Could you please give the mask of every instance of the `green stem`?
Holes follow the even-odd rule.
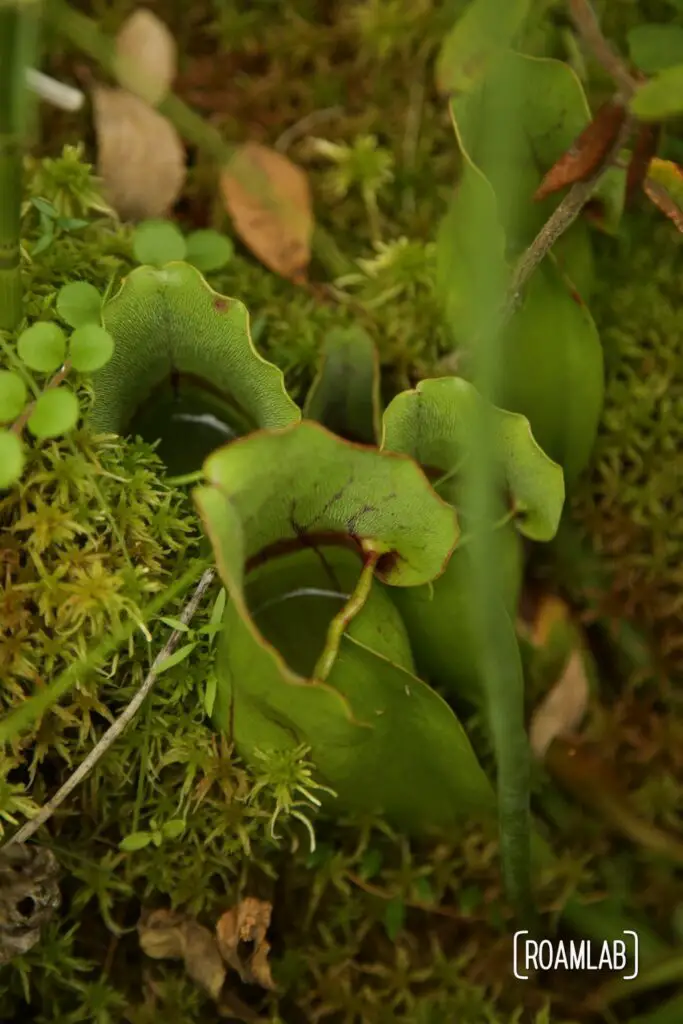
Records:
[[[13,331],[21,321],[23,313],[21,273],[20,268],[20,215],[22,196],[23,157],[30,130],[30,98],[26,83],[26,71],[35,61],[37,55],[40,0],[0,0],[0,330]]]
[[[221,167],[231,166],[231,171],[243,187],[253,194],[257,191],[257,186],[250,176],[240,173],[238,161],[233,161],[240,148],[225,142],[218,130],[207,122],[172,92],[158,103],[156,108],[177,130],[180,135],[193,145],[204,152]],[[63,0],[51,0],[47,12],[48,19],[55,29],[75,47],[95,61],[109,74],[118,81],[114,45],[100,30],[92,19],[74,10]],[[352,272],[357,268],[338,248],[331,236],[317,225],[311,242],[314,254],[330,275],[336,278]]]

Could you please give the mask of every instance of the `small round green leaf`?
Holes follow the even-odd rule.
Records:
[[[49,373],[56,371],[64,362],[66,354],[66,335],[60,326],[52,322],[38,322],[25,330],[19,337],[17,345],[18,355],[29,368],[38,372]]]
[[[94,286],[84,281],[77,281],[64,285],[60,290],[57,296],[56,305],[57,311],[62,319],[70,326],[76,328],[86,324],[99,324],[101,319],[102,296]]]
[[[629,105],[631,113],[643,121],[660,121],[670,117],[680,116],[683,112],[683,63],[663,69],[663,70],[638,87],[631,100]]]
[[[133,236],[133,248],[136,259],[142,264],[161,266],[171,261],[184,260],[187,250],[185,239],[177,227],[172,222],[161,220],[149,220],[140,224],[136,229]]]
[[[192,264],[201,272],[208,272],[219,269],[224,266],[231,260],[234,253],[234,247],[231,240],[215,231],[210,229],[194,231],[186,238],[186,260]]]
[[[634,64],[647,74],[656,73],[668,67],[683,63],[683,27],[671,24],[646,23],[636,26],[629,31],[627,38],[630,57]]]
[[[75,427],[79,417],[79,405],[76,395],[64,386],[43,392],[38,399],[33,412],[28,421],[28,428],[37,439],[46,439],[61,436]]]
[[[24,452],[22,443],[19,437],[9,431],[2,430],[0,434],[0,489],[5,489],[16,483],[21,476],[24,465]]]
[[[16,373],[3,369],[0,373],[0,423],[6,423],[12,421],[20,414],[24,407],[27,395],[27,390],[23,380]]]
[[[104,328],[94,323],[89,323],[75,329],[70,340],[70,360],[75,370],[86,373],[98,370],[109,362],[113,354],[114,348],[114,341],[110,333]]]
[[[134,832],[125,837],[119,844],[119,849],[124,852],[134,852],[142,849],[148,846],[152,839],[152,834],[145,831]]]

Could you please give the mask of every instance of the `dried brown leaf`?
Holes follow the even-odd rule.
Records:
[[[553,595],[544,594],[534,609],[531,630],[531,636],[533,644],[538,647],[546,646],[551,633],[556,626],[565,624],[570,621],[571,614],[568,606],[563,600]]]
[[[240,147],[231,161],[223,170],[220,181],[224,201],[239,237],[270,270],[298,283],[305,283],[307,267],[310,261],[310,246],[314,223],[310,187],[306,174],[283,154],[257,143],[249,142]]]
[[[670,161],[654,158],[650,163],[643,187],[648,197],[665,215],[671,219],[679,231],[683,231],[683,167]]]
[[[222,915],[216,926],[216,935],[220,952],[224,959],[239,975],[243,982],[253,984],[272,990],[276,987],[271,975],[268,959],[270,945],[266,940],[266,934],[271,921],[272,904],[252,897],[247,897]],[[245,960],[245,951],[240,950],[240,945],[251,945],[250,955]]]
[[[124,90],[95,86],[93,90],[94,119],[98,142],[98,172],[103,181],[105,196],[123,219],[138,220],[163,216],[179,197],[186,178],[185,150],[174,127],[140,98]]]
[[[588,178],[600,165],[616,140],[626,116],[626,109],[620,104],[610,101],[601,106],[592,121],[577,138],[572,145],[556,162],[545,175],[533,197],[537,202],[566,186]]]
[[[554,740],[558,737],[565,737],[570,735],[578,728],[585,714],[589,699],[590,692],[583,657],[580,649],[576,648],[570,654],[560,678],[543,700],[532,716],[529,737],[532,750],[539,759],[543,758]]]
[[[188,916],[176,911],[160,909],[144,915],[138,925],[139,940],[143,953],[155,959],[183,959],[188,975],[215,1000],[219,998],[227,973],[216,940],[210,931]]]
[[[167,26],[150,11],[139,7],[124,23],[116,38],[115,72],[120,85],[138,96],[151,106],[157,106],[169,92],[177,71],[177,48],[175,40]]]

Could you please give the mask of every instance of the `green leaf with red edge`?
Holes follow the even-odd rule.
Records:
[[[92,375],[95,400],[90,418],[94,430],[120,433],[128,429],[134,416],[149,405],[150,397],[175,374],[196,381],[237,435],[262,427],[279,427],[300,420],[300,411],[285,389],[282,371],[259,355],[250,336],[249,317],[243,302],[214,292],[196,268],[185,262],[171,262],[162,267],[142,266],[131,271],[119,290],[103,307],[102,323],[115,342],[112,358]]]
[[[455,510],[437,496],[419,466],[408,457],[345,442],[314,422],[305,421],[282,430],[257,432],[213,453],[205,462],[206,485],[195,489],[194,498],[228,595],[223,628],[217,640],[216,674],[218,681],[213,716],[219,727],[233,733],[238,750],[249,760],[258,749],[308,745],[323,782],[332,787],[344,808],[378,813],[414,832],[496,812],[493,792],[454,713],[434,691],[414,675],[412,657],[404,625],[389,596],[393,589],[417,586],[435,579],[445,568],[459,536]]]
[[[471,383],[457,377],[423,380],[414,389],[403,392],[394,398],[384,413],[382,450],[406,453],[421,465],[439,473],[434,486],[438,493],[457,506],[458,478],[466,472],[466,464],[477,452],[476,438],[479,410],[492,417],[498,463],[494,468],[494,480],[514,510],[516,525],[520,532],[536,541],[550,541],[558,529],[564,501],[564,481],[561,467],[550,459],[534,438],[529,421],[525,416],[494,407],[485,401]],[[441,490],[439,479],[444,480],[447,490]]]

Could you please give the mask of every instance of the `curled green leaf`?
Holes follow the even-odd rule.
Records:
[[[527,417],[490,406],[470,383],[460,378],[451,377],[422,381],[415,389],[401,393],[393,399],[384,414],[382,449],[406,453],[429,471],[437,489],[439,480],[452,481],[455,473],[459,480],[465,469],[465,460],[474,456],[477,450],[476,432],[480,407],[493,418],[498,465],[493,469],[499,484],[506,490],[510,510],[521,533],[535,540],[548,542],[557,532],[564,501],[564,481],[561,467],[548,457],[535,440]]]

